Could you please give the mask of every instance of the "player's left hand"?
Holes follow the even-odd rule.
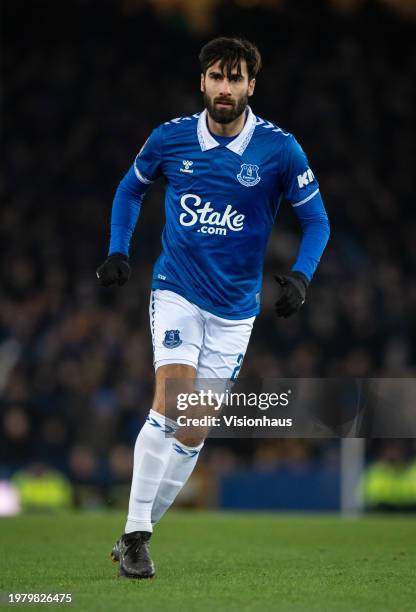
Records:
[[[301,307],[305,301],[307,287],[309,282],[305,275],[299,272],[291,272],[286,275],[276,275],[275,279],[281,288],[281,294],[275,305],[275,309],[277,316],[286,318],[297,312]]]

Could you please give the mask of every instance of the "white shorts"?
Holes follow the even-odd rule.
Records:
[[[241,320],[231,320],[222,318],[208,312],[191,303],[183,297],[169,290],[152,290],[149,310],[153,347],[155,371],[160,366],[171,364],[185,364],[193,366],[197,371],[197,378],[218,378],[234,380],[240,371],[256,316]]]

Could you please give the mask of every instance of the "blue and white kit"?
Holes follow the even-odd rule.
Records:
[[[259,312],[263,265],[268,239],[283,198],[291,204],[302,227],[302,240],[292,270],[302,272],[310,281],[315,271],[329,236],[329,225],[317,182],[302,149],[293,136],[270,122],[255,116],[248,106],[243,130],[236,137],[222,138],[212,134],[207,127],[207,111],[166,122],[153,131],[118,187],[113,203],[109,254],[117,252],[128,255],[130,241],[139,215],[143,197],[150,184],[160,176],[164,176],[166,181],[165,206],[166,221],[162,236],[162,251],[153,268],[152,288],[160,297],[165,291],[181,297],[199,310],[236,324],[253,319]],[[180,353],[185,351],[184,330],[178,328],[173,315],[171,320],[161,323],[162,334],[169,331],[164,348],[174,354],[170,363],[181,363]],[[235,360],[244,352],[249,338],[230,364],[231,371]],[[160,361],[155,349],[155,365]]]

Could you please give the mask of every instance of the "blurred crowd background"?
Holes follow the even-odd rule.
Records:
[[[332,226],[332,237],[300,314],[285,321],[273,315],[275,295],[273,273],[290,269],[301,234],[291,210],[283,209],[269,243],[261,307],[241,377],[414,377],[416,365],[416,219],[413,200],[415,109],[414,71],[416,55],[415,5],[412,1],[320,0],[198,0],[189,1],[2,0],[2,142],[0,230],[0,479],[12,479],[27,507],[52,499],[57,506],[76,504],[82,507],[125,506],[132,464],[132,447],[152,400],[153,374],[148,308],[151,269],[160,249],[160,234],[164,222],[162,181],[153,186],[145,201],[131,249],[133,278],[122,290],[98,288],[94,269],[106,257],[113,192],[152,128],[166,120],[200,111],[198,49],[216,35],[243,35],[259,45],[264,64],[252,103],[255,113],[294,133],[307,153],[320,185]],[[197,470],[180,502],[196,506],[246,507],[251,502],[238,497],[243,489],[259,488],[253,507],[303,507],[296,492],[320,492],[316,504],[335,509],[339,504],[339,440],[224,441],[208,441]],[[368,444],[369,469],[361,483],[368,507],[416,507],[416,445],[410,441],[374,441]]]

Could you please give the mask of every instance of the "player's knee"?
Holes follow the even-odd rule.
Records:
[[[189,393],[193,390],[193,381],[196,375],[196,369],[191,366],[183,364],[167,364],[159,367],[156,371],[155,393],[152,405],[152,409],[159,413],[176,420],[177,412],[177,397],[180,392]]]

